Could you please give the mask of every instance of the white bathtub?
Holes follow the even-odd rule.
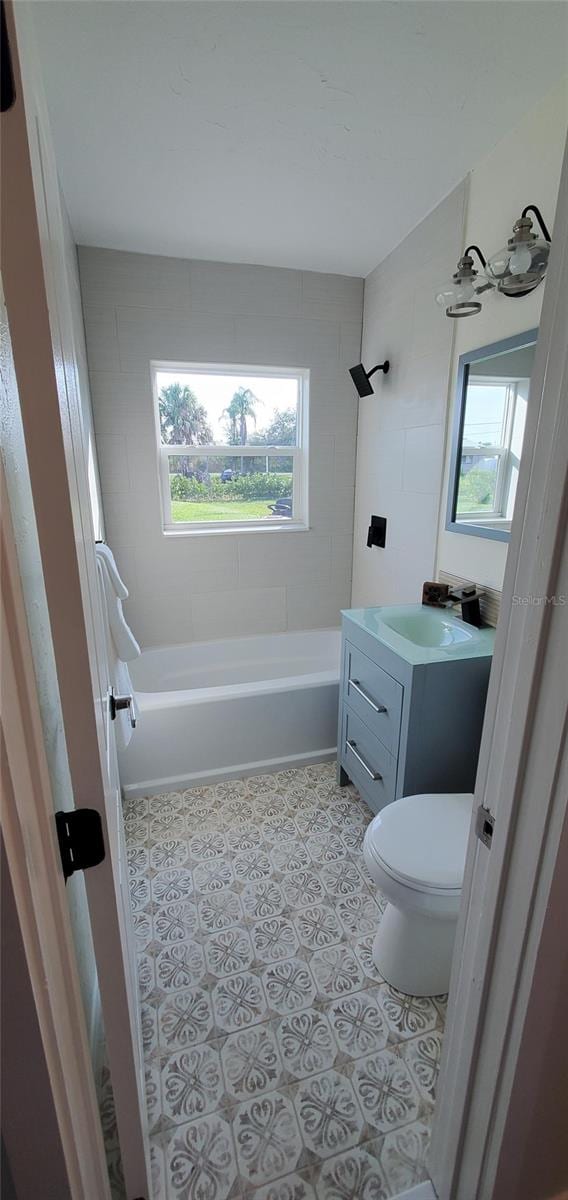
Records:
[[[121,782],[125,796],[138,796],[153,792],[176,790],[238,776],[328,760],[336,753],[340,643],[340,631],[333,629],[239,638],[147,650],[130,666],[139,710],[139,721],[128,748],[119,753]]]

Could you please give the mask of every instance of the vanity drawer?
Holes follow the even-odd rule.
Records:
[[[341,755],[344,768],[352,781],[360,790],[375,813],[395,799],[396,781],[396,761],[379,739],[375,737],[357,715],[345,705],[343,719]]]
[[[386,672],[347,640],[345,646],[345,654],[344,699],[361,718],[392,754],[397,755],[398,751],[403,695],[403,687]]]

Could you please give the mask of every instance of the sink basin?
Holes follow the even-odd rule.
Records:
[[[383,610],[382,621],[393,631],[418,646],[432,648],[442,647],[447,648],[453,645],[460,645],[473,639],[477,631],[473,626],[469,628],[457,618],[444,611],[423,609],[417,612],[396,612],[387,616],[388,610]]]
[[[443,661],[449,658],[470,658],[492,656],[495,630],[491,628],[477,628],[466,623],[451,611],[414,604],[412,605],[386,606],[349,610],[347,615],[365,630],[400,657],[412,665]]]

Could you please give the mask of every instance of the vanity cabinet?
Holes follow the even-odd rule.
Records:
[[[362,615],[382,610],[353,610],[343,613],[338,751],[338,779],[341,785],[351,780],[375,813],[400,796],[431,792],[473,792],[491,663],[491,651],[471,657],[439,654],[437,662],[431,651],[424,654],[430,661],[407,661],[421,656],[416,651],[408,656],[381,641],[366,625]]]

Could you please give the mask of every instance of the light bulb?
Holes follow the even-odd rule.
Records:
[[[532,264],[532,257],[530,249],[525,245],[520,244],[512,253],[509,260],[509,266],[510,272],[514,275],[521,275],[529,272]]]

